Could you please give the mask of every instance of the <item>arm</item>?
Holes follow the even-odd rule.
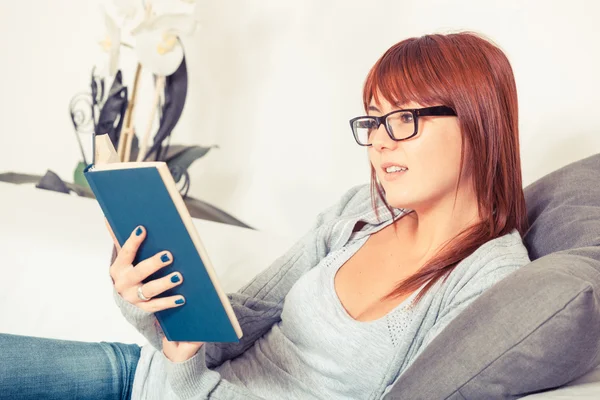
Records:
[[[113,285],[113,297],[122,314],[128,322],[136,328],[148,341],[153,347],[160,351],[162,350],[162,338],[163,334],[158,321],[152,312],[147,312],[126,301],[116,290]]]
[[[234,384],[221,378],[221,376],[218,372],[211,370],[206,366],[205,349],[207,342],[200,349],[197,354],[184,362],[172,362],[162,354],[160,356],[165,363],[168,387],[171,391],[169,398],[194,400],[198,399],[241,400],[249,399],[252,400],[263,400],[242,386]]]
[[[237,293],[231,293],[227,294],[244,334],[238,343],[205,343],[202,347],[206,347],[206,358],[209,366],[213,367],[244,352],[248,348],[261,336],[269,330],[273,324],[279,321],[283,305],[283,299],[291,287],[311,264],[307,259],[307,251],[309,234],[297,243],[283,255],[273,262],[271,266],[257,276]],[[113,287],[113,296],[118,307],[125,318],[131,324],[144,336],[155,349],[162,352],[162,340],[163,334],[157,319],[152,312],[147,312],[126,301]],[[113,251],[113,258],[113,262],[117,251]]]
[[[130,324],[131,324],[145,337],[152,346],[160,351],[162,348],[162,330],[153,312],[147,312],[126,301],[117,291],[113,285],[113,297],[122,314]],[[117,250],[114,246],[110,264],[113,264],[117,256]]]
[[[346,192],[338,202],[318,215],[312,229],[290,249],[236,293],[227,294],[244,333],[239,343],[205,343],[202,347],[205,351],[207,364],[211,368],[241,354],[271,328],[273,324],[279,321],[285,297],[295,282],[308,270],[316,265],[329,251],[328,239],[336,224],[348,208],[353,209],[353,204],[362,204],[369,199],[369,193],[364,186],[357,186]],[[114,290],[115,300],[125,318],[146,338],[153,347],[162,352],[162,331],[153,313],[145,312],[126,301]],[[113,260],[117,252],[113,249]],[[365,206],[369,207],[368,200]]]

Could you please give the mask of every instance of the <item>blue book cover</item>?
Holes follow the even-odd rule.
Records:
[[[239,342],[242,332],[229,300],[222,289],[183,200],[165,163],[161,162],[145,162],[141,163],[119,163],[87,167],[85,176],[100,206],[118,241],[122,246],[136,226],[141,225],[147,229],[147,235],[138,252],[133,265],[166,249],[173,254],[173,262],[147,278],[143,283],[160,278],[178,270],[183,276],[183,283],[158,296],[184,295],[186,303],[182,306],[157,312],[156,316],[168,340],[172,341]]]

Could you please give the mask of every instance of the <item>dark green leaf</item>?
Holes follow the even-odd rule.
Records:
[[[167,159],[167,164],[173,175],[175,182],[179,181],[184,173],[194,161],[204,156],[209,152],[212,147],[219,147],[215,145],[210,147],[194,146],[186,146],[187,148],[182,151],[178,148],[177,154],[170,159]]]

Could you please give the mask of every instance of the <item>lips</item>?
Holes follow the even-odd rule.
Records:
[[[382,164],[381,165],[382,171],[387,173],[387,168],[395,166],[397,167],[406,168],[408,171],[408,167],[399,163],[386,162]]]

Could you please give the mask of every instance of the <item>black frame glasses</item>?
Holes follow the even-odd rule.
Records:
[[[406,109],[396,110],[379,117],[375,116],[361,116],[353,118],[349,121],[355,140],[360,146],[372,146],[372,143],[362,143],[359,137],[359,123],[363,122],[374,123],[374,124],[368,128],[376,131],[383,123],[389,136],[393,141],[399,141],[406,140],[415,136],[418,131],[418,118],[428,116],[457,116],[456,112],[451,108],[447,106],[432,106],[434,107],[429,107],[414,109]],[[388,117],[400,113],[411,113],[414,126],[412,134],[401,138],[396,138],[393,133],[393,130],[388,118]]]

